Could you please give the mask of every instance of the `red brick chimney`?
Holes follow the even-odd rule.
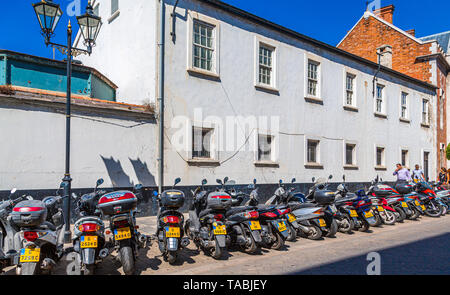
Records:
[[[393,24],[393,13],[395,8],[394,5],[388,5],[390,6],[383,7],[374,11],[373,13],[377,16],[392,24]]]

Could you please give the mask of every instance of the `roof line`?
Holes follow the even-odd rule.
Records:
[[[447,31],[439,33],[434,34],[421,37],[418,39],[426,38],[435,37],[441,35],[450,33],[450,29],[449,31]]]

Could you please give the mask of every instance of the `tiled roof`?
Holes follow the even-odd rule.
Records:
[[[428,36],[422,37],[419,40],[426,41],[436,40],[442,48],[446,54],[450,54],[450,31],[446,32],[445,32]]]

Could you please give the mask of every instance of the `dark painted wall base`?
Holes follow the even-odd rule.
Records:
[[[138,215],[138,217],[152,216],[156,216],[158,211],[158,203],[152,197],[154,191],[158,191],[156,187],[146,187],[144,193],[144,199],[138,203],[138,210],[142,211]],[[31,196],[36,199],[42,199],[47,196],[55,195],[57,189],[44,189],[40,190],[18,190],[13,198],[26,194]],[[271,197],[278,186],[278,184],[257,184],[259,195],[260,203],[264,203]],[[184,205],[181,209],[182,212],[187,212],[189,206],[192,202],[192,194],[191,190],[195,190],[198,186],[176,186],[176,189],[183,191],[186,196],[186,201]],[[347,183],[349,190],[353,192],[362,189],[366,190],[370,187],[370,183],[358,182],[360,183]],[[286,187],[296,186],[296,191],[306,193],[312,185],[311,183],[297,183],[295,184],[285,184]],[[93,188],[89,188],[85,189],[73,189],[73,192],[79,195],[93,192]],[[246,185],[235,185],[236,190],[249,193],[248,184]],[[122,190],[133,190],[129,187],[127,188],[100,188],[108,192]],[[9,191],[0,191],[0,199],[3,200],[9,196]],[[335,190],[340,183],[330,183],[328,188]],[[75,204],[72,200],[71,204],[72,214],[72,221],[73,220]],[[206,186],[207,190],[213,190],[219,186]],[[167,187],[169,190],[171,187]]]

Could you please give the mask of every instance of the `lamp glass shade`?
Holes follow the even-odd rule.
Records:
[[[43,1],[32,5],[33,6],[36,14],[41,27],[42,32],[48,36],[54,33],[54,31],[62,15],[62,11],[59,5],[54,3],[50,1],[46,2],[47,1]]]
[[[77,17],[77,20],[85,42],[87,44],[94,45],[101,26],[101,18],[93,14],[86,13],[84,15]]]

